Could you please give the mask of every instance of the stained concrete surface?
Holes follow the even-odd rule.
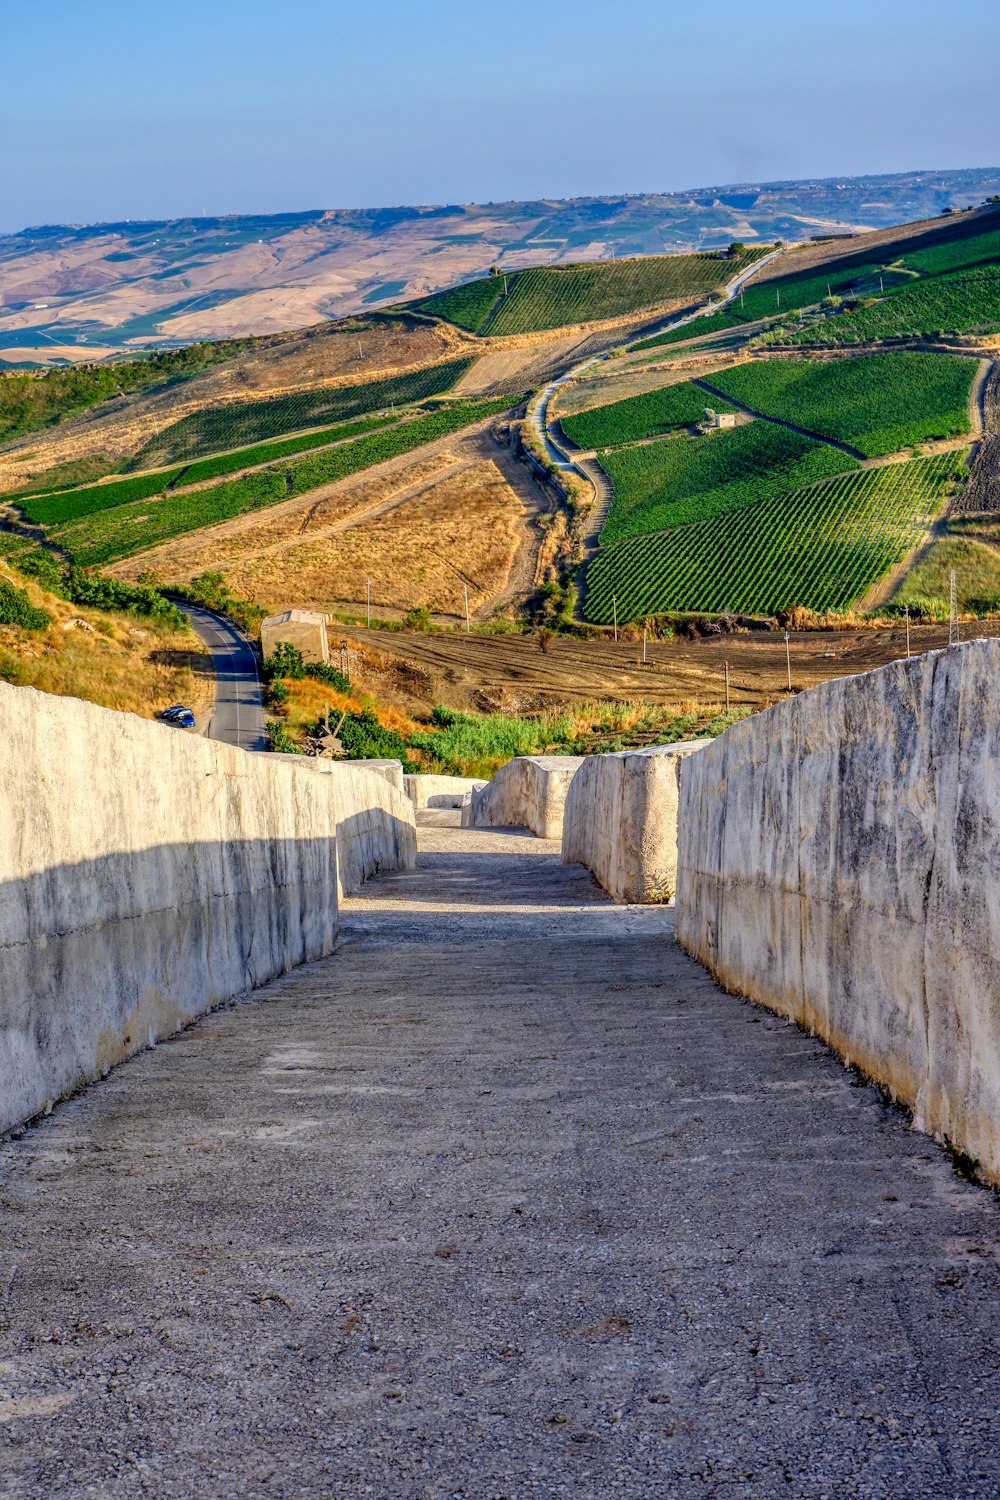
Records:
[[[580,868],[560,865],[558,844],[504,833],[423,828],[419,870],[378,879],[344,907],[338,955],[298,971],[128,1064],[0,1150],[0,1493],[6,1496],[197,1497],[682,1497],[988,1497],[999,1490],[1000,1211],[992,1194],[961,1182],[943,1153],[801,1031],[720,991],[674,944],[669,910],[614,906]]]

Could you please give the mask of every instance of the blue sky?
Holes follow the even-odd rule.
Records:
[[[997,0],[747,0],[510,0],[496,7],[465,0],[168,0],[9,0],[3,23],[4,148],[0,161],[0,232],[38,223],[668,190],[735,181],[998,164],[1000,135],[995,106],[1000,10]]]

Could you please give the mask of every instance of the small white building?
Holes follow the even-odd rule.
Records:
[[[266,658],[274,654],[275,647],[282,642],[292,645],[300,651],[304,661],[329,663],[329,647],[326,616],[321,613],[292,608],[267,618],[261,623],[261,640],[262,654]]]
[[[737,424],[737,412],[717,412],[706,407],[702,426],[704,430],[714,430],[735,428]]]

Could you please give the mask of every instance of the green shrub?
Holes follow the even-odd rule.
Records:
[[[6,580],[0,578],[0,625],[15,625],[27,630],[40,630],[46,628],[52,621],[46,612],[31,605],[27,591],[18,588]]]

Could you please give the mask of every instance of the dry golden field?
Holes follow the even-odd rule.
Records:
[[[48,612],[53,623],[41,632],[25,632],[13,627],[0,626],[0,680],[60,695],[80,697],[104,707],[129,711],[148,718],[173,702],[184,702],[197,713],[210,705],[214,695],[214,680],[210,655],[191,631],[172,631],[139,619],[76,606],[49,594],[0,562],[0,578],[28,591],[32,603]]]
[[[464,616],[464,585],[469,587],[470,610],[477,616],[494,609],[510,585],[514,569],[526,592],[534,582],[534,557],[541,537],[537,522],[548,503],[525,467],[481,429],[450,437],[362,474],[226,523],[180,537],[109,568],[113,575],[132,580],[148,570],[167,582],[183,582],[207,570],[222,571],[233,591],[269,609],[294,605],[329,610],[361,608],[366,602],[366,580],[371,577],[373,611],[397,615],[416,607],[428,607],[437,614]]]

